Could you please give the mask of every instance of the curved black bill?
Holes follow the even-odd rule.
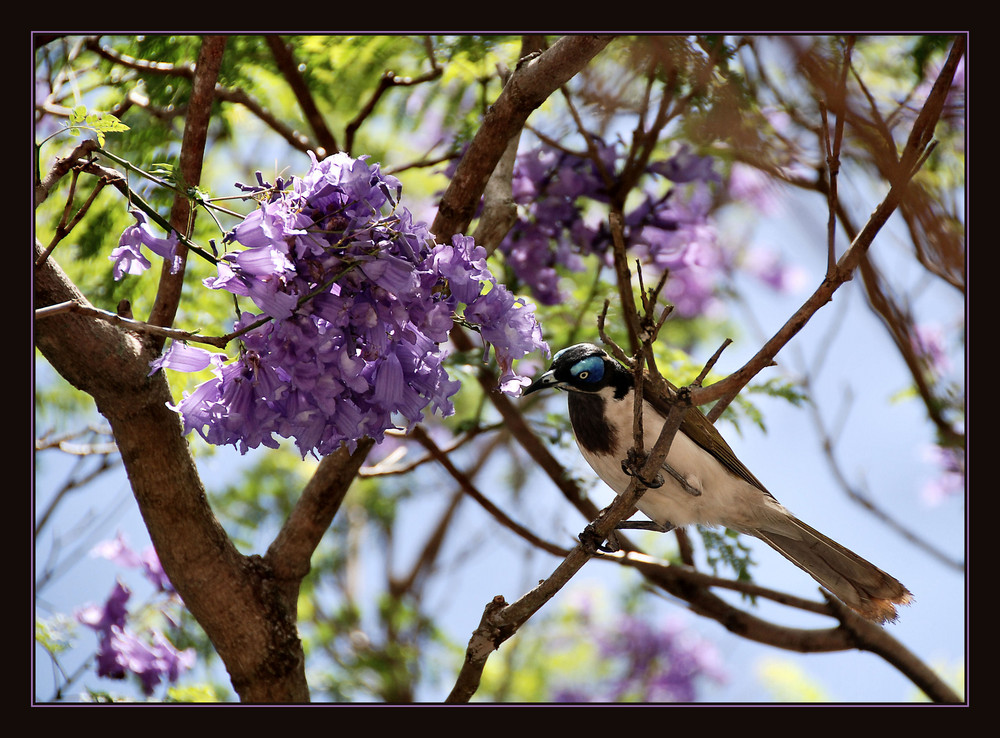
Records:
[[[558,387],[560,383],[555,377],[552,371],[549,370],[535,379],[522,394],[523,396],[539,390],[551,387]]]

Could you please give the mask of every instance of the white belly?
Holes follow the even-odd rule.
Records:
[[[762,508],[783,517],[784,509],[757,488],[732,474],[714,457],[679,431],[673,439],[666,462],[684,477],[690,486],[702,493],[697,496],[684,489],[668,472],[663,472],[664,483],[661,487],[647,489],[637,504],[637,508],[652,520],[661,524],[669,523],[679,527],[695,524],[723,526],[746,531],[759,525]],[[621,461],[633,445],[632,433],[619,437],[614,458],[597,456],[580,446],[581,453],[597,474],[618,494],[625,491],[631,479],[622,469]],[[613,400],[606,405],[607,420],[618,427],[632,427],[632,410],[630,402]],[[643,447],[648,453],[656,443],[663,420],[650,410],[644,413]]]

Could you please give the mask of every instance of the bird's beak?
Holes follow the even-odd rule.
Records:
[[[532,383],[521,395],[524,396],[533,392],[550,387],[560,387],[560,382],[555,377],[552,370],[549,370],[544,373],[535,379]]]

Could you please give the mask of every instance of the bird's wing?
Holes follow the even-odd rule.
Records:
[[[699,446],[716,458],[723,466],[733,474],[758,488],[766,494],[771,495],[764,486],[737,457],[722,435],[697,407],[692,407],[687,411],[679,429]],[[670,398],[664,398],[656,390],[651,381],[647,377],[643,389],[643,399],[648,402],[666,418],[671,405]],[[666,382],[669,391],[674,392],[676,387]]]

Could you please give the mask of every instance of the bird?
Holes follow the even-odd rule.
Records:
[[[913,594],[894,577],[792,515],[740,461],[714,425],[694,406],[688,410],[671,444],[660,479],[652,481],[635,506],[649,521],[627,521],[618,527],[667,531],[691,525],[720,526],[760,539],[815,579],[818,583],[867,620],[882,624],[897,620],[896,605],[910,605]],[[635,472],[629,469],[630,452],[633,447],[634,373],[597,345],[583,342],[557,351],[549,367],[525,388],[524,396],[545,389],[567,390],[569,420],[582,456],[601,479],[618,495],[625,492]],[[654,389],[647,373],[643,387],[643,445],[648,449],[654,445],[671,407]]]

